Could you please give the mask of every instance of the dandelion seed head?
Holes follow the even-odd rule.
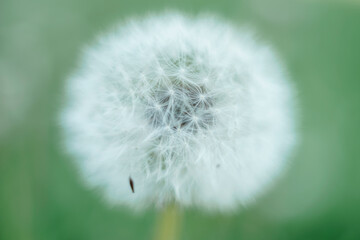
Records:
[[[150,206],[161,206],[174,202],[184,206],[194,206],[209,210],[230,210],[249,203],[267,189],[284,167],[287,159],[295,143],[293,91],[276,56],[269,47],[255,41],[252,34],[215,17],[206,16],[190,17],[177,13],[165,13],[131,21],[120,26],[100,39],[98,43],[87,49],[80,67],[67,82],[67,103],[61,115],[61,121],[65,134],[65,142],[68,150],[73,155],[86,182],[91,186],[100,190],[108,201],[114,204],[122,204],[138,209]]]

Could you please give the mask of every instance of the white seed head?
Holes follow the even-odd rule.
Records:
[[[67,148],[76,158],[80,170],[88,184],[101,190],[108,201],[115,204],[124,204],[138,209],[153,205],[162,206],[173,201],[183,206],[195,206],[210,210],[230,210],[250,202],[269,185],[282,169],[295,142],[293,108],[293,92],[276,57],[269,47],[257,43],[249,32],[236,29],[224,21],[207,16],[192,18],[176,13],[169,13],[135,20],[120,26],[86,51],[81,67],[67,82],[68,101],[62,113],[62,125],[65,131]]]

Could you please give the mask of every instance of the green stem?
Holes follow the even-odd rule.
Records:
[[[180,227],[181,219],[181,215],[179,211],[177,206],[174,204],[167,206],[162,212],[158,220],[158,223],[155,235],[155,240],[177,240],[178,238]]]

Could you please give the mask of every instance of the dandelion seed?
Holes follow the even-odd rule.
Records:
[[[129,183],[133,194],[134,193],[135,193],[134,187],[134,183],[131,177],[129,177]]]

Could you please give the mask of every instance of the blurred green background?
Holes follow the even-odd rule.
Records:
[[[0,240],[76,240],[151,239],[157,219],[156,210],[151,210],[137,215],[123,207],[110,207],[101,200],[97,193],[86,188],[82,183],[71,160],[61,148],[57,116],[61,104],[64,81],[74,68],[83,46],[121,19],[167,8],[193,13],[208,11],[215,13],[239,25],[249,25],[257,31],[259,38],[273,45],[287,66],[289,74],[297,86],[301,119],[300,124],[301,144],[294,155],[288,171],[273,189],[254,204],[231,216],[210,215],[194,210],[184,211],[180,240],[255,239],[279,240],[314,239],[360,239],[360,156],[359,131],[360,115],[360,3],[355,0],[332,1],[248,0],[239,1],[193,0],[172,1],[158,0],[127,1],[105,0],[64,0],[60,1],[38,0],[0,0]]]

